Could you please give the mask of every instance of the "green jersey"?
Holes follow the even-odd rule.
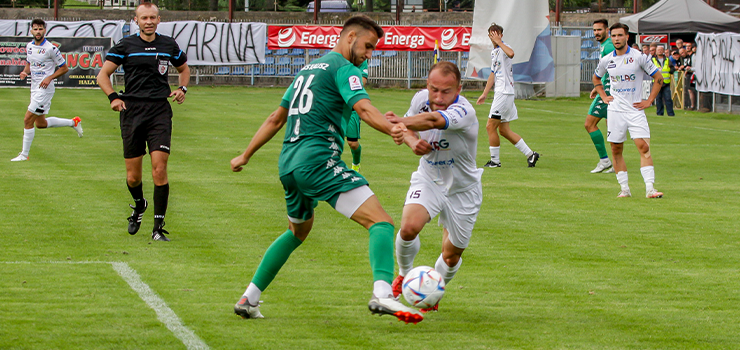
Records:
[[[282,176],[290,173],[300,166],[304,165],[324,163],[329,167],[338,162],[343,151],[344,133],[341,120],[349,118],[353,105],[362,99],[370,99],[362,84],[362,71],[337,52],[330,53],[304,66],[285,93],[280,105],[289,110],[283,147],[279,159],[279,174]]]
[[[600,44],[600,57],[604,58],[603,57],[613,52],[615,49],[613,44],[611,38],[607,38],[604,42]],[[610,86],[610,80],[607,73],[606,72],[602,78],[602,82],[604,85],[605,89]],[[609,93],[608,89],[606,92]]]

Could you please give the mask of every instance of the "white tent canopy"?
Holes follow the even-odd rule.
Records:
[[[643,12],[621,18],[620,22],[629,26],[630,32],[639,33],[684,33],[703,32],[707,33],[740,32],[740,19],[724,13],[712,7],[701,0],[662,0]]]

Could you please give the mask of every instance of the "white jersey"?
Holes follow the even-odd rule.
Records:
[[[628,47],[626,53],[621,56],[617,56],[617,50],[601,59],[595,71],[596,77],[601,78],[607,71],[611,82],[610,92],[614,99],[608,106],[608,111],[625,112],[638,111],[632,104],[642,102],[642,82],[645,77],[644,74],[652,75],[658,72],[658,68],[651,62],[647,55],[642,54],[641,52]]]
[[[500,46],[499,46],[492,50],[491,55],[492,64],[491,67],[492,74],[495,74],[495,79],[494,92],[497,94],[515,94],[514,86],[512,62],[511,58],[507,56]]]
[[[421,157],[417,171],[447,190],[447,194],[452,194],[470,189],[471,187],[480,183],[483,169],[476,168],[476,159],[478,128],[478,122],[474,108],[464,96],[458,96],[455,102],[445,110],[439,112],[446,120],[447,124],[444,129],[433,129],[419,132],[420,138],[426,141],[433,147],[433,151]],[[410,108],[404,117],[412,116],[422,113],[431,112],[428,99],[429,92],[425,89],[420,91],[413,97]]]
[[[26,59],[30,66],[31,92],[42,90],[39,85],[45,78],[53,74],[60,67],[67,63],[58,48],[45,39],[39,46],[32,41],[26,45]],[[54,81],[52,81],[44,91],[52,94],[54,90]]]

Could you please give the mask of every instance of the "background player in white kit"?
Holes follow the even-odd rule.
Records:
[[[401,228],[396,238],[396,255],[399,266],[399,274],[392,284],[394,296],[401,294],[403,278],[413,267],[414,259],[420,249],[419,233],[427,222],[439,214],[439,222],[444,228],[442,251],[434,266],[448,284],[462,264],[461,255],[469,243],[472,232],[482,201],[481,176],[484,170],[475,167],[477,145],[478,123],[474,107],[460,93],[462,87],[460,71],[451,62],[440,62],[432,66],[428,75],[427,88],[417,93],[412,100],[411,106],[403,119],[398,118],[389,111],[387,115],[392,122],[402,122],[408,129],[404,142],[418,155],[422,155],[418,169],[413,173],[403,210]],[[438,305],[421,311],[437,310]],[[418,135],[412,131],[419,131]]]
[[[611,143],[612,152],[617,179],[621,187],[618,197],[630,197],[631,193],[629,188],[627,169],[623,156],[623,145],[628,130],[641,156],[641,171],[646,187],[646,198],[661,198],[664,194],[654,189],[654,171],[653,162],[650,150],[650,130],[644,110],[652,104],[660,90],[663,83],[660,71],[646,55],[627,46],[629,27],[618,22],[610,27],[611,38],[615,49],[612,54],[604,56],[600,61],[592,78],[595,88],[604,102],[608,103],[607,136],[607,141]],[[641,97],[643,77],[645,73],[653,77],[652,88],[648,99],[643,101]],[[607,71],[611,80],[611,96],[607,96],[600,79]]]
[[[20,74],[20,79],[25,80],[27,76],[31,75],[31,99],[24,118],[24,133],[22,151],[10,161],[24,161],[28,159],[31,145],[35,135],[34,125],[40,129],[66,126],[75,128],[79,137],[83,136],[80,118],[66,119],[52,117],[44,118],[50,108],[52,98],[55,92],[54,79],[68,73],[68,67],[58,48],[45,39],[46,25],[42,19],[34,19],[31,23],[31,33],[35,39],[26,45],[26,66]]]
[[[528,167],[534,167],[540,156],[537,152],[532,151],[521,137],[511,130],[509,122],[518,119],[517,109],[514,103],[515,96],[512,66],[511,60],[514,56],[514,51],[502,41],[503,28],[495,23],[488,28],[488,35],[494,47],[491,53],[492,61],[491,71],[485,89],[477,101],[478,105],[484,103],[491,88],[495,85],[494,90],[495,94],[486,126],[489,142],[489,147],[491,158],[483,167],[500,167],[501,163],[499,158],[500,144],[499,133],[508,140],[527,157]]]

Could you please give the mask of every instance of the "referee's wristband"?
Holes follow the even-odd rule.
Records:
[[[111,104],[114,100],[119,99],[120,99],[120,96],[115,91],[108,95],[109,102],[110,100]]]

